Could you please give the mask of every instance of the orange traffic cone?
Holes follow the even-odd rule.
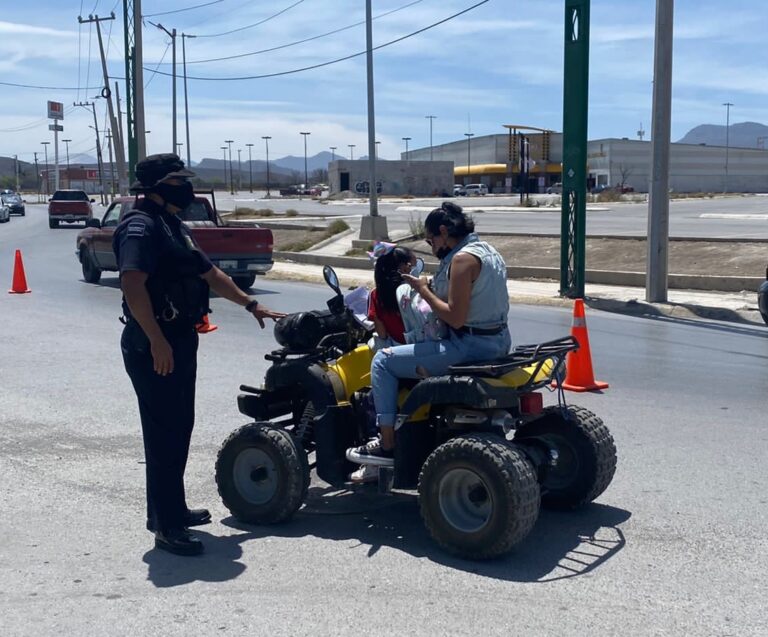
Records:
[[[562,385],[563,389],[579,392],[601,390],[609,387],[608,383],[595,380],[593,372],[588,334],[587,330],[583,299],[575,299],[571,334],[580,344],[579,350],[568,352],[566,359],[566,377]]]
[[[198,333],[208,333],[217,330],[218,326],[210,323],[207,314],[203,316],[202,322],[196,325],[195,328]]]
[[[18,248],[15,252],[15,256],[14,269],[12,283],[12,287],[9,291],[9,293],[16,294],[30,293],[31,291],[27,286],[21,252]]]

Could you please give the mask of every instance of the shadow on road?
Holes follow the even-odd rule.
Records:
[[[259,528],[243,524],[233,518],[227,518],[221,523],[233,528],[248,531],[249,539],[268,537],[298,538],[309,536],[335,541],[358,540],[360,547],[367,547],[367,557],[374,557],[382,547],[394,548],[419,558],[425,558],[448,567],[500,580],[524,582],[544,582],[574,577],[594,570],[616,554],[625,546],[626,540],[619,525],[632,517],[630,512],[614,507],[594,503],[577,512],[563,513],[542,510],[538,522],[528,537],[504,558],[485,562],[475,562],[453,557],[439,548],[429,536],[422,523],[415,494],[397,494],[385,497],[361,490],[352,492],[318,487],[311,488],[306,505],[289,524]]]
[[[204,542],[206,551],[201,556],[187,557],[174,555],[157,549],[150,550],[143,556],[143,560],[148,566],[148,578],[157,588],[167,588],[191,583],[196,581],[221,582],[234,579],[246,570],[246,565],[238,561],[242,554],[241,542],[261,537],[259,533],[245,533],[232,536],[218,537],[196,530],[194,534]]]

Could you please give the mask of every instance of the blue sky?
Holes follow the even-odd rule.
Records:
[[[429,145],[429,115],[434,115],[434,144],[451,141],[469,132],[479,135],[505,132],[501,124],[510,123],[562,130],[563,0],[490,0],[468,13],[375,53],[377,135],[381,157],[394,158],[405,148],[401,137],[411,137],[410,148]],[[46,99],[65,102],[64,137],[71,138],[70,153],[94,151],[91,114],[70,104],[96,95],[102,78],[95,29],[77,23],[78,14],[108,15],[113,8],[119,19],[102,25],[109,48],[109,74],[123,78],[122,0],[36,0],[4,4],[0,20],[0,82],[62,88],[41,90],[0,85],[0,154],[30,160],[54,134],[47,131]],[[356,144],[355,158],[367,152],[365,55],[313,70],[270,78],[239,81],[189,80],[192,160],[221,156],[220,146],[229,138],[247,159],[246,143],[254,143],[254,159],[263,159],[263,135],[271,135],[270,157],[304,154],[300,131],[311,131],[307,152],[311,155],[334,146],[348,155],[347,144]],[[210,63],[197,62],[278,47],[361,22],[365,16],[365,0],[223,0],[197,9],[164,15],[151,15],[204,4],[207,0],[142,0],[146,19],[199,37],[186,40],[189,77],[240,77],[287,71],[325,62],[365,50],[364,25],[275,51]],[[725,124],[725,102],[732,102],[731,123],[749,121],[768,123],[768,55],[765,44],[768,4],[765,0],[676,0],[675,13],[672,136],[676,140],[697,124]],[[649,132],[651,117],[655,0],[592,0],[589,138],[635,136],[640,124]],[[374,16],[405,7],[373,21],[375,46],[419,30],[475,4],[479,0],[373,0]],[[171,145],[171,78],[145,70],[148,152],[167,152]],[[171,72],[170,38],[148,22],[144,23],[144,67]],[[178,82],[179,140],[184,141],[182,82]],[[104,122],[104,100],[98,100],[100,129]],[[282,14],[257,26],[248,27],[283,10]],[[181,37],[177,38],[180,74]]]

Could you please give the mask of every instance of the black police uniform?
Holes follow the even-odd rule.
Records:
[[[127,271],[140,271],[148,274],[146,285],[158,324],[173,350],[174,368],[172,373],[163,376],[155,372],[149,340],[136,320],[131,317],[130,310],[123,297],[125,324],[121,340],[121,346],[125,367],[137,394],[143,434],[146,466],[148,528],[160,531],[183,528],[187,511],[184,490],[184,473],[193,429],[198,337],[195,327],[208,311],[209,288],[200,275],[212,269],[212,262],[196,247],[187,226],[150,199],[144,198],[124,218],[115,231],[113,245],[121,275]]]

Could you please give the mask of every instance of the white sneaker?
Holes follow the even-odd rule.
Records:
[[[378,481],[378,467],[373,465],[363,464],[355,471],[350,474],[349,479],[352,483],[360,484],[374,482]]]

